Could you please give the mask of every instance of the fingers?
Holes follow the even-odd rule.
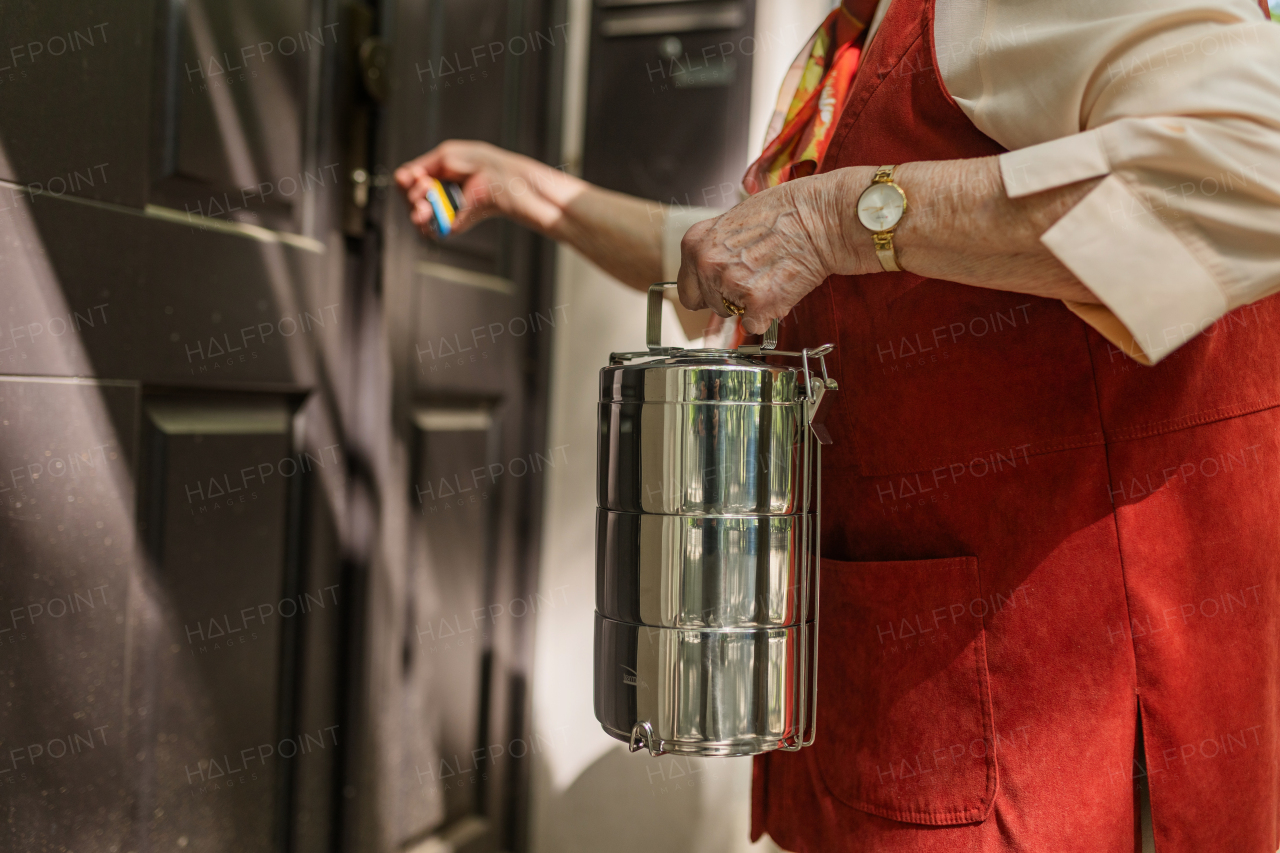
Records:
[[[677,291],[680,303],[687,309],[696,311],[708,307],[704,303],[696,276],[688,259],[682,257],[681,267],[677,276]]]
[[[743,328],[748,334],[757,335],[763,335],[768,329],[773,322],[772,318],[766,318],[749,312],[743,316],[740,321]]]
[[[729,310],[728,302],[746,311],[740,315],[744,329],[755,335],[766,330],[772,320],[762,315],[754,290],[737,279],[742,271],[750,274],[751,270],[739,262],[743,247],[754,245],[764,237],[766,230],[758,227],[730,230],[727,238],[720,233],[721,219],[698,222],[687,231],[682,241],[681,267],[677,282],[682,304],[691,309],[708,308],[720,318],[727,318],[737,312]]]
[[[434,215],[430,209],[430,205],[425,202],[419,202],[411,206],[410,211],[410,220],[414,226],[425,232]]]
[[[677,290],[681,303],[690,310],[697,310],[710,307],[703,298],[696,265],[701,235],[705,233],[708,227],[707,223],[697,223],[687,231],[681,242],[681,263],[677,278]]]
[[[426,233],[431,234],[432,210],[427,198],[436,180],[455,182],[461,187],[462,203],[452,227],[454,233],[465,232],[480,222],[497,215],[505,216],[542,234],[548,234],[552,226],[563,216],[563,212],[543,191],[543,181],[551,170],[536,161],[482,142],[449,140],[418,158],[404,164],[396,170],[395,179],[409,203],[411,220]]]
[[[463,233],[481,222],[490,218],[496,213],[506,213],[509,206],[504,204],[508,200],[503,197],[506,191],[504,182],[496,180],[487,168],[474,173],[460,183],[463,203],[453,224],[454,233]]]
[[[419,157],[400,166],[394,173],[395,180],[409,204],[411,221],[425,236],[439,238],[434,226],[435,212],[427,197],[437,180],[458,182],[462,189],[463,205],[452,225],[451,233],[461,233],[467,231],[477,223],[491,215],[492,195],[484,178],[484,147],[482,143],[449,140]]]
[[[411,223],[425,236],[437,240],[441,238],[436,221],[436,212],[429,202],[423,200],[411,206],[409,216]],[[458,233],[466,228],[460,228],[456,220],[450,230],[450,234]]]
[[[428,174],[428,165],[437,161],[440,155],[438,147],[421,156],[406,162],[397,168],[394,173],[394,179],[398,187],[403,191],[407,191],[415,184]]]
[[[731,213],[718,219],[699,223],[690,228],[682,241],[681,269],[677,280],[682,304],[690,308],[707,307],[723,319],[739,312],[742,328],[750,334],[764,334],[774,319],[786,313],[792,301],[785,293],[791,280],[808,276],[787,242],[779,239],[773,228],[748,224],[735,227]],[[726,302],[743,311],[731,310]]]
[[[404,195],[411,206],[426,203],[427,194],[432,185],[432,179],[425,177],[416,181],[404,190]]]
[[[722,266],[710,258],[717,220],[698,222],[686,232],[681,244],[681,265],[677,280],[677,285],[681,303],[692,310],[707,308],[720,317],[725,318],[731,315],[722,296],[721,281]]]
[[[446,142],[418,157],[403,164],[394,171],[394,178],[397,186],[407,194],[416,188],[420,188],[431,177],[440,177],[445,171],[444,162],[450,151],[450,143]]]
[[[458,212],[452,227],[452,233],[457,234],[463,233],[501,212],[491,196],[486,195],[478,198],[463,187],[463,206]]]
[[[703,301],[712,311],[722,317],[728,317],[733,313],[727,308],[726,301],[734,300],[722,292],[723,283],[720,277],[709,275],[704,271],[699,277],[699,284]]]
[[[491,147],[484,143],[465,140],[446,140],[431,150],[418,157],[403,164],[395,170],[394,176],[397,186],[415,201],[422,196],[431,178],[462,183],[480,170]]]

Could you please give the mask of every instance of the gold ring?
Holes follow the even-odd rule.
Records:
[[[722,301],[725,308],[729,311],[731,315],[737,316],[741,316],[745,314],[746,310],[744,307],[731,302],[725,297],[722,296]]]

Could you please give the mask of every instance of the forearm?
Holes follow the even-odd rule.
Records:
[[[513,192],[511,199],[497,200],[506,215],[550,238],[569,245],[605,272],[632,288],[645,292],[652,283],[663,280],[663,231],[667,211],[665,205],[601,188],[527,158],[518,158],[519,181],[509,181],[516,190],[528,186],[528,194]],[[677,317],[687,337],[693,339],[701,337],[710,318],[709,312],[689,310],[675,302]]]
[[[631,287],[643,290],[663,277],[662,251],[663,205],[612,191],[579,181],[583,187],[564,204],[561,217],[548,235],[571,246],[606,272]]]
[[[646,292],[650,285],[665,278],[663,259],[663,229],[667,211],[664,205],[615,192],[582,182],[584,189],[566,205],[563,216],[550,236],[566,242],[606,272],[628,286]],[[676,315],[686,336],[692,341],[703,336],[710,318],[708,311],[691,311],[675,300]]]
[[[504,152],[510,177],[500,185],[491,187],[489,192],[499,212],[551,239],[568,244],[606,272],[631,287],[644,288],[662,278],[662,205],[603,189],[529,158]]]
[[[906,192],[909,208],[893,235],[902,269],[923,276],[994,289],[1095,304],[1100,302],[1040,241],[1040,237],[1099,182],[1095,179],[1017,199],[1006,197],[996,156],[962,160],[905,163],[897,167],[893,178]],[[841,229],[858,274],[882,270],[873,250],[870,233],[857,221],[856,200],[874,176],[874,167],[842,169],[838,184],[843,213]]]
[[[596,187],[578,178],[524,156],[478,141],[450,140],[397,168],[395,179],[410,206],[410,219],[425,235],[434,236],[434,212],[427,198],[435,180],[455,181],[463,187],[465,203],[453,225],[458,234],[495,215],[501,215],[554,240],[568,244],[606,272],[632,288],[644,290],[664,277],[663,251],[667,209],[664,205]],[[690,339],[700,337],[709,317],[704,313],[690,312],[677,304],[677,316]]]
[[[528,157],[477,141],[449,140],[397,169],[395,178],[411,207],[411,221],[430,236],[435,215],[426,197],[435,179],[454,181],[463,186],[465,204],[453,226],[460,233],[495,215],[502,215],[549,238],[568,243],[604,270],[632,287],[643,288],[661,279],[664,208],[659,204],[604,190]]]

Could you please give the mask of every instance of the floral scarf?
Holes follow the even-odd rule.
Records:
[[[795,178],[813,174],[820,166],[861,58],[865,32],[878,0],[843,0],[840,6],[832,11],[799,54],[784,79],[775,111],[766,135],[767,142],[759,159],[749,167],[742,183],[750,195]]]

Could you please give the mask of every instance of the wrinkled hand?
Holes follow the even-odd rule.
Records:
[[[549,200],[548,193],[554,190],[567,191],[573,179],[532,159],[483,142],[462,140],[448,140],[419,157],[400,166],[395,173],[396,183],[405,195],[411,208],[410,220],[425,234],[431,236],[432,209],[426,198],[430,178],[456,182],[463,188],[464,205],[453,225],[453,232],[460,233],[495,215],[503,215],[536,230],[543,230],[562,214],[560,208]]]
[[[782,319],[798,301],[833,274],[849,274],[867,271],[866,256],[873,244],[855,217],[859,177],[849,173],[866,171],[865,166],[795,180],[753,195],[718,218],[693,225],[683,238],[678,287],[681,302],[690,309],[708,308],[723,317],[730,316],[723,299],[746,309],[741,322],[748,334],[763,334],[774,319]]]

